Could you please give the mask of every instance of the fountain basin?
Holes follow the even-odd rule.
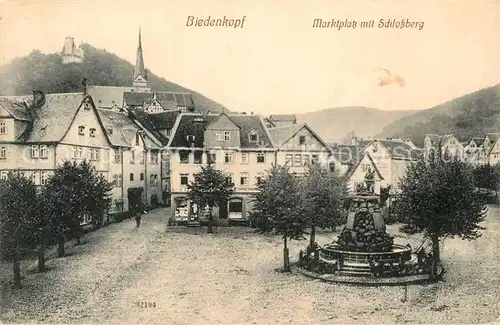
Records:
[[[357,276],[371,276],[376,274],[372,264],[381,265],[386,265],[385,269],[380,269],[380,275],[401,269],[407,261],[411,259],[411,247],[393,244],[391,251],[383,252],[359,252],[342,250],[337,244],[334,243],[326,245],[319,250],[319,260],[332,266],[335,271],[341,274]]]

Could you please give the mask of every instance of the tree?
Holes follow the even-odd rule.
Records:
[[[0,180],[0,238],[2,254],[2,258],[13,262],[14,285],[17,289],[21,286],[20,264],[20,260],[23,254],[33,247],[35,241],[32,232],[36,223],[35,216],[35,211],[33,203],[37,201],[37,189],[31,179],[27,178],[19,172],[10,172],[6,180]]]
[[[455,159],[446,161],[440,158],[442,153],[438,152],[436,158],[430,157],[429,161],[421,160],[417,163],[408,166],[406,175],[401,180],[401,192],[397,195],[397,199],[394,207],[398,215],[402,217],[405,231],[410,233],[423,232],[425,236],[431,239],[433,250],[432,255],[436,263],[440,261],[439,241],[449,237],[457,236],[463,239],[473,240],[481,236],[481,230],[486,229],[479,225],[485,219],[487,211],[484,196],[475,188],[470,170],[465,164]],[[435,265],[433,269],[433,276],[436,270]]]
[[[497,193],[500,180],[500,168],[499,164],[491,166],[490,164],[485,164],[487,165],[482,165],[478,166],[473,169],[473,173],[474,185],[480,189],[494,190],[496,195]]]
[[[55,235],[58,241],[58,257],[64,256],[64,249],[65,237],[76,238],[78,243],[82,235],[82,229],[80,223],[80,219],[83,213],[90,213],[93,217],[95,223],[100,222],[104,213],[109,207],[109,192],[112,188],[112,184],[108,182],[103,176],[98,174],[90,162],[84,161],[80,163],[67,161],[55,169],[54,173],[43,190],[42,195],[46,205],[45,211],[46,217],[50,222],[50,232]]]
[[[316,228],[329,228],[334,230],[345,221],[346,215],[344,204],[347,194],[347,188],[345,180],[336,173],[332,172],[318,164],[313,164],[308,170],[305,177],[301,178],[299,182],[301,199],[305,215],[308,219],[308,223],[311,229],[309,247],[308,251],[312,251],[315,246],[315,238]]]
[[[200,208],[209,207],[208,229],[207,230],[208,233],[213,233],[213,209],[216,204],[222,204],[228,200],[233,193],[232,189],[234,185],[223,172],[215,168],[213,164],[209,162],[206,166],[201,166],[201,171],[194,175],[195,180],[188,185],[188,196],[190,200],[197,203]]]
[[[254,221],[260,232],[269,232],[273,231],[282,235],[284,243],[284,265],[283,269],[286,273],[290,271],[288,240],[293,240],[304,239],[303,235],[308,224],[308,220],[305,217],[304,209],[302,205],[296,177],[289,173],[289,167],[285,166],[273,166],[259,185],[259,193],[257,194],[254,212],[251,217]]]

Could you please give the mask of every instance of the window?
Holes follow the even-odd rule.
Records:
[[[141,172],[140,175],[140,181],[144,181],[144,172]]]
[[[330,172],[334,172],[335,170],[335,163],[331,162],[329,164],[329,168]]]
[[[96,129],[94,128],[90,128],[89,132],[89,136],[91,137],[95,137],[96,133]]]
[[[182,150],[180,151],[179,152],[180,162],[181,164],[185,164],[189,163],[189,151]]]
[[[253,132],[249,134],[249,142],[255,143],[258,142],[258,135],[254,132]]]
[[[77,147],[77,158],[83,158],[83,147]]]
[[[371,168],[370,164],[365,164],[362,166],[362,170],[363,172],[367,172],[367,171],[371,170]]]
[[[123,159],[122,154],[123,154],[121,148],[117,148],[119,149],[115,149],[113,150],[114,158],[114,163],[118,163],[117,164],[122,162],[122,157]]]
[[[0,179],[3,180],[7,180],[8,176],[8,172],[6,171],[1,171],[0,174]]]
[[[188,174],[180,174],[180,184],[183,185],[188,185]]]
[[[114,174],[113,177],[114,183],[116,188],[117,187],[121,187],[122,185],[122,175],[120,174]]]
[[[135,154],[135,149],[132,149],[131,151],[130,164],[135,164],[136,157]]]
[[[166,132],[166,136],[170,137],[171,135],[171,129],[167,129]]]
[[[1,146],[3,147],[0,147],[0,159],[6,159],[7,157],[7,150],[5,146]]]
[[[373,152],[377,152],[378,150],[378,143],[376,142],[374,142],[372,146],[372,150]]]
[[[77,156],[77,146],[73,146],[73,158],[75,158],[76,160]]]
[[[300,154],[295,154],[294,165],[295,166],[301,166],[302,159]]]
[[[129,177],[130,181],[134,181],[134,174],[132,173],[130,173]]]
[[[224,157],[224,163],[227,164],[232,164],[233,162],[233,153],[231,152],[225,152]]]
[[[317,155],[312,155],[311,162],[313,164],[317,164],[319,161],[319,156]]]
[[[100,159],[100,154],[99,156],[100,150],[97,148],[91,148],[89,149],[90,155],[90,160],[93,161],[99,161]]]
[[[216,139],[219,141],[223,141],[223,139],[224,139],[221,131],[216,131]]]
[[[7,134],[7,129],[6,122],[2,121],[0,123],[0,134]]]
[[[264,163],[265,161],[265,154],[263,153],[257,153],[257,163]]]
[[[240,184],[243,185],[247,185],[248,183],[248,173],[246,172],[244,172],[240,174]]]
[[[141,151],[140,154],[140,159],[139,157],[140,162],[138,163],[143,164],[144,164],[145,159],[145,155],[144,151]]]
[[[299,143],[300,145],[304,145],[306,141],[306,136],[302,135],[300,136],[299,137]]]
[[[35,185],[40,185],[40,173],[37,171],[33,171],[31,176],[32,180]]]
[[[41,185],[46,185],[48,181],[49,178],[48,173],[49,172],[43,171],[41,173]]]
[[[31,148],[31,157],[34,158],[39,158],[39,146],[37,145],[32,145]]]
[[[90,109],[90,103],[89,102],[85,102],[84,107],[86,109]]]
[[[209,163],[216,163],[216,153],[208,153],[207,158]]]
[[[243,164],[248,164],[248,153],[244,152],[241,152],[240,155],[240,163]]]
[[[293,162],[293,155],[291,154],[286,154],[285,159],[285,165],[292,166]]]
[[[80,135],[84,135],[85,127],[83,126],[79,126],[78,129],[78,134]]]
[[[260,172],[258,174],[257,172],[256,180],[256,184],[259,185],[262,183],[264,176],[264,174]]]
[[[233,184],[234,187],[233,176],[233,174],[229,173],[227,174],[227,178],[226,178],[229,184]]]
[[[187,135],[186,138],[189,143],[190,141],[190,143],[195,141],[195,136],[193,135]]]
[[[302,159],[303,166],[305,166],[309,165],[310,157],[309,155],[304,155],[303,154]]]
[[[157,187],[158,185],[158,175],[156,174],[150,174],[150,187]]]
[[[224,131],[224,141],[229,141],[230,139],[230,132],[228,131]]]
[[[201,151],[195,151],[194,154],[194,163],[197,164],[202,164],[203,156],[203,152]]]
[[[48,154],[47,146],[45,145],[41,145],[40,148],[40,158],[47,158]]]
[[[151,164],[156,164],[154,165],[158,164],[158,151],[151,151],[150,156]]]
[[[113,129],[112,128],[108,128],[107,130],[108,134],[111,134],[109,135],[113,134]]]
[[[135,140],[135,145],[138,146],[140,145],[140,137],[139,133],[136,133]]]

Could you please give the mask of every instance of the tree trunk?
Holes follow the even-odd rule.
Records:
[[[21,278],[20,261],[18,249],[16,248],[14,252],[13,261],[13,266],[14,284],[14,288],[20,288],[21,286]]]
[[[213,233],[213,206],[210,206],[209,209],[209,215],[208,224],[207,233]]]
[[[432,243],[432,247],[433,253],[432,251],[433,257],[436,261],[440,261],[440,252],[439,241],[439,237],[434,235],[431,237]]]
[[[312,225],[311,228],[310,239],[309,248],[309,252],[312,252],[314,247],[315,247],[315,239],[316,229],[315,225]]]
[[[38,272],[44,272],[46,268],[45,267],[45,235],[44,237],[45,233],[43,231],[40,235],[40,239],[38,255]]]
[[[286,272],[290,272],[289,253],[289,251],[287,245],[287,233],[285,229],[284,238],[284,247],[283,251],[284,263],[283,271]]]
[[[436,277],[437,269],[437,265],[440,260],[440,256],[439,237],[434,235],[431,237],[432,243],[432,255],[431,274],[431,278],[433,281]]]
[[[58,239],[58,257],[64,257],[65,253],[65,248],[64,244],[65,244],[64,236],[60,235]]]

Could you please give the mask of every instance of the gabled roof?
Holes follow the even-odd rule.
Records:
[[[289,140],[302,129],[305,125],[306,124],[292,124],[294,125],[289,125],[272,128],[269,129],[269,132],[275,144],[279,147],[281,146]]]
[[[57,142],[61,141],[69,129],[80,107],[86,96],[82,93],[63,93],[59,94],[45,94],[45,104],[34,111],[35,116],[32,129],[25,136],[26,142]]]
[[[374,139],[369,143],[377,142],[381,144],[389,153],[392,159],[419,159],[421,150],[415,149],[410,145],[402,141],[386,140],[378,139]]]
[[[112,111],[108,109],[97,109],[98,113],[105,128],[109,139],[112,145],[115,146],[130,147],[132,140],[127,136],[127,132],[135,134],[140,128],[127,116],[120,112]],[[113,133],[109,133],[110,128]]]
[[[278,127],[268,129],[273,141],[277,147],[281,147],[293,137],[301,130],[305,128],[312,134],[316,137],[316,138],[328,151],[333,152],[330,146],[306,123],[304,124],[295,124]]]
[[[175,103],[175,108],[180,107],[195,108],[191,93],[179,92],[137,92],[124,92],[124,101],[127,106],[144,106],[150,103],[155,97],[164,108],[165,109],[169,109],[174,105],[171,103]]]
[[[149,113],[148,116],[153,125],[155,130],[157,131],[162,130],[172,129],[175,123],[176,119],[179,114],[181,114],[181,110],[179,109],[175,109],[177,110],[173,110],[157,113]]]
[[[205,129],[217,130],[217,128],[214,128],[214,124],[215,124],[220,120],[224,118],[230,122],[231,124],[232,122],[231,128],[224,126],[224,130],[235,130],[240,131],[241,128],[233,121],[231,119],[226,113],[221,113],[206,126]]]
[[[119,107],[123,107],[124,93],[133,91],[134,87],[126,87],[104,86],[98,86],[94,85],[92,86],[88,86],[87,89],[88,94],[92,96],[96,107],[103,108],[110,108],[115,105]]]
[[[204,134],[206,126],[219,116],[219,114],[206,114],[184,113],[179,116],[174,127],[173,134],[168,146],[172,148],[187,147],[204,148]],[[240,147],[244,149],[247,148],[273,148],[272,142],[260,117],[256,115],[227,114],[231,121],[240,128]],[[250,142],[249,135],[251,132],[255,132],[259,139],[258,143]],[[192,145],[187,139],[188,134],[195,137]]]
[[[124,105],[131,106],[142,106],[146,103],[145,102],[152,99],[154,95],[153,93],[139,92],[125,92],[124,95],[123,99],[124,101]]]
[[[270,115],[269,120],[273,122],[295,122],[296,120],[296,115],[292,114],[280,114],[276,115]]]
[[[143,110],[137,109],[130,109],[129,107],[128,111],[131,116],[137,120],[137,122],[153,136],[164,145],[168,144],[169,139],[159,132],[157,128],[150,117],[155,116],[162,113],[154,114],[149,114]],[[168,112],[163,112],[166,113]]]
[[[374,168],[375,171],[380,179],[382,180],[384,179],[374,162],[369,153],[365,152],[364,154],[361,154],[356,157],[355,156],[354,162],[349,168],[345,175],[347,179],[351,177],[357,169],[365,157],[369,157],[368,158]]]
[[[5,110],[11,114],[14,119],[18,120],[27,121],[31,121],[32,117],[26,104],[24,101],[18,101],[6,98],[0,98],[0,106],[2,106]]]
[[[194,108],[195,107],[194,102],[192,96],[192,94],[188,92],[156,92],[156,97],[160,102],[163,101],[175,101],[177,105],[178,106],[190,108]]]

